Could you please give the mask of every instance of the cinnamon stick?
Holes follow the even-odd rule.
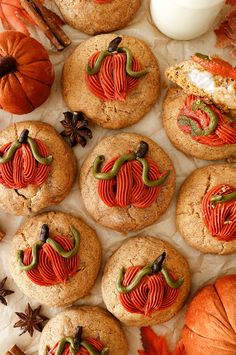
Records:
[[[7,352],[5,355],[25,355],[25,354],[16,344],[8,351]]]
[[[6,233],[0,229],[0,241],[4,238]]]
[[[61,28],[58,24],[58,20],[56,18],[54,13],[48,10],[45,6],[41,4],[39,0],[31,0],[31,1],[34,5],[36,9],[49,27],[54,35],[55,35],[60,43],[65,47],[69,46],[71,44],[71,40],[70,39]]]
[[[37,25],[51,42],[59,51],[64,49],[64,47],[58,40],[49,27],[39,14],[31,3],[27,0],[20,0],[21,5],[25,10],[31,17]]]
[[[51,15],[52,16],[53,16],[57,24],[57,25],[61,27],[61,26],[65,25],[65,23],[61,17],[48,8],[45,7],[47,10]]]

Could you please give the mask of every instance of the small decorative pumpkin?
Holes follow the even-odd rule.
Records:
[[[191,355],[232,355],[236,354],[236,278],[236,274],[228,275],[218,278],[213,285],[208,285],[202,288],[193,298],[188,307],[185,317],[185,324],[182,335],[184,347],[185,345],[186,354]]]
[[[48,54],[44,47],[36,40],[21,33],[16,31],[7,31],[0,33],[0,107],[4,110],[16,114],[26,114],[32,111],[46,101],[50,93],[50,90],[54,80],[54,70],[49,58]]]

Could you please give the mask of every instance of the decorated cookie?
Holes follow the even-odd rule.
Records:
[[[106,265],[102,281],[102,290],[103,298],[108,310],[116,316],[121,321],[127,325],[132,326],[144,326],[162,323],[172,318],[180,309],[183,305],[186,299],[190,289],[190,273],[188,264],[184,257],[168,243],[154,237],[133,237],[128,240],[111,256]]]
[[[107,34],[94,37],[82,42],[66,61],[64,67],[62,79],[62,89],[65,101],[69,108],[73,111],[81,111],[93,122],[105,128],[116,129],[132,125],[140,120],[149,111],[156,101],[159,95],[160,81],[158,64],[155,57],[147,45],[142,41],[134,37],[128,36],[117,37],[115,34]]]
[[[0,207],[11,214],[20,215],[25,215],[31,212],[36,212],[48,206],[60,203],[70,191],[76,175],[76,159],[73,152],[55,130],[53,127],[46,123],[34,121],[24,121],[12,125],[0,132]]]
[[[232,166],[222,164],[220,165],[212,165],[195,170],[186,180],[182,186],[178,197],[176,215],[178,229],[186,241],[193,247],[205,253],[222,254],[226,254],[235,253],[236,249],[236,183],[235,179],[236,175],[236,168]]]
[[[176,148],[187,154],[201,159],[210,160],[215,160],[229,158],[235,158],[236,152],[236,121],[229,114],[225,114],[213,104],[204,98],[198,96],[185,94],[183,90],[175,87],[168,90],[163,106],[163,122],[167,135]]]
[[[65,21],[73,27],[88,34],[93,35],[101,33],[111,32],[125,27],[135,15],[141,4],[141,0],[66,0],[55,0],[55,1],[61,12]]]
[[[12,275],[17,285],[27,296],[37,300],[41,303],[51,306],[63,306],[71,304],[75,301],[88,295],[96,280],[100,266],[101,256],[101,248],[95,231],[85,224],[82,220],[71,215],[60,212],[48,212],[27,219],[20,228],[13,239],[10,263],[10,267]]]
[[[226,111],[232,110],[236,110],[236,69],[231,64],[216,56],[211,57],[200,53],[195,53],[190,59],[167,69],[166,74],[167,78],[182,88],[187,95],[194,95],[207,98],[218,107]]]
[[[80,185],[83,200],[88,211],[96,221],[105,226],[124,233],[131,231],[139,230],[155,222],[166,211],[172,198],[175,188],[175,172],[170,159],[164,151],[153,141],[146,137],[137,134],[129,133],[122,133],[117,135],[108,137],[104,139],[98,144],[85,161],[81,169],[80,178]]]
[[[14,114],[26,114],[32,111],[46,101],[49,96],[54,79],[54,70],[46,49],[36,40],[20,32],[14,31],[5,31],[0,33],[0,90],[1,94],[0,99],[0,108]]]
[[[102,308],[89,306],[84,306],[82,307],[74,307],[60,313],[49,321],[43,330],[39,347],[39,355],[60,355],[64,354],[71,355],[75,354],[78,355],[128,355],[128,346],[126,338],[122,329],[118,321]]]

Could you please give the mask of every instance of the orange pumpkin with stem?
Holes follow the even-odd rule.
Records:
[[[47,52],[43,46],[38,41],[19,32],[15,31],[6,31],[1,33],[0,34],[0,108],[14,114],[26,114],[32,111],[46,101],[49,95],[54,79],[54,69]]]

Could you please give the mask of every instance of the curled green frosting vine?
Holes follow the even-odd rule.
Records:
[[[23,271],[28,271],[32,270],[37,267],[38,263],[38,250],[42,247],[44,243],[46,243],[50,244],[53,249],[60,255],[65,258],[70,258],[77,254],[79,248],[80,240],[79,233],[71,224],[70,229],[73,237],[74,245],[72,249],[68,251],[64,250],[56,241],[48,237],[48,228],[44,227],[48,225],[43,225],[41,230],[40,237],[40,241],[36,242],[32,247],[32,260],[30,264],[28,265],[24,265],[23,260],[23,256],[24,254],[23,250],[18,250],[17,254],[17,258],[19,265],[20,269]]]
[[[236,191],[225,195],[215,195],[211,196],[210,201],[212,204],[228,202],[233,200],[236,199]]]
[[[105,173],[100,172],[100,167],[102,163],[105,159],[105,157],[101,155],[96,157],[93,164],[93,174],[96,179],[101,180],[108,180],[112,179],[117,176],[122,166],[125,162],[130,161],[136,160],[141,163],[143,168],[142,173],[142,179],[144,184],[149,187],[154,187],[159,186],[165,183],[170,174],[170,170],[167,171],[165,175],[160,178],[156,180],[150,180],[148,177],[149,170],[149,166],[148,161],[144,158],[148,150],[148,145],[145,141],[141,141],[138,148],[136,152],[132,152],[128,154],[123,155],[116,160],[111,170]]]
[[[21,132],[19,139],[18,139],[11,143],[10,147],[4,155],[0,157],[0,164],[7,163],[12,160],[15,153],[22,145],[23,143],[27,143],[30,147],[32,153],[36,161],[44,165],[50,165],[52,162],[53,158],[50,154],[48,157],[42,157],[40,153],[39,152],[37,144],[34,139],[28,136],[29,132],[30,131],[26,129]]]
[[[123,164],[127,161],[132,161],[136,159],[136,156],[134,152],[132,153],[123,155],[118,159],[117,159],[112,168],[109,172],[105,173],[98,172],[100,166],[103,161],[104,163],[105,157],[100,155],[101,156],[96,157],[96,158],[93,165],[93,173],[96,178],[97,179],[104,180],[108,180],[114,178],[119,172]]]
[[[108,56],[112,56],[116,53],[125,53],[126,55],[126,73],[130,76],[134,78],[139,78],[142,76],[146,75],[148,71],[147,70],[139,71],[133,71],[132,68],[133,55],[130,49],[126,47],[118,47],[118,46],[122,39],[121,37],[116,37],[109,45],[108,49],[106,50],[101,51],[95,63],[93,69],[88,63],[86,66],[86,73],[89,75],[94,75],[98,73],[100,69],[104,59]]]
[[[163,265],[163,263],[166,257],[166,253],[164,252],[151,264],[149,264],[144,267],[137,273],[132,281],[129,285],[125,287],[123,284],[123,280],[125,271],[124,267],[120,269],[118,278],[116,284],[117,291],[120,293],[126,294],[130,292],[138,286],[143,277],[148,275],[155,274],[159,272],[161,272],[167,284],[172,288],[178,288],[183,284],[184,280],[184,278],[179,278],[178,280],[174,281],[167,270]]]
[[[179,125],[184,126],[188,126],[191,130],[191,135],[194,136],[205,136],[209,135],[213,133],[217,127],[218,123],[218,117],[216,113],[212,110],[201,100],[196,100],[192,105],[192,110],[195,111],[200,110],[206,113],[209,117],[210,121],[209,120],[209,125],[205,128],[200,128],[197,124],[192,118],[185,115],[181,115],[178,117],[178,121]]]
[[[75,336],[73,337],[66,337],[62,339],[59,341],[55,355],[63,355],[65,348],[66,345],[69,344],[69,348],[72,355],[76,355],[77,351],[79,350],[80,346],[83,346],[89,353],[89,355],[108,355],[109,353],[109,348],[105,348],[100,352],[99,352],[90,344],[84,340],[82,340],[82,332],[83,328],[79,325],[76,329]]]

